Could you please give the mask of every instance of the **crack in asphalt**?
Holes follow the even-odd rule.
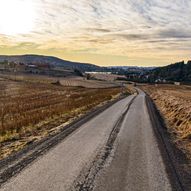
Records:
[[[74,183],[71,189],[69,190],[82,191],[92,191],[94,188],[94,182],[96,178],[96,177],[101,169],[104,168],[105,164],[106,164],[107,160],[111,153],[113,149],[114,144],[120,130],[125,117],[127,115],[128,111],[134,100],[137,96],[135,96],[135,98],[134,96],[128,105],[127,104],[127,108],[125,111],[119,118],[115,124],[110,134],[106,144],[103,149],[99,152],[89,167],[82,170],[82,171]]]

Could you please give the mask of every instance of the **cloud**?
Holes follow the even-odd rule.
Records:
[[[38,48],[40,45],[36,43],[27,42],[23,42],[23,43],[14,44],[10,45],[4,45],[0,46],[2,48],[8,49],[8,48],[13,50],[16,49],[14,50],[19,49],[22,50],[20,49],[26,50],[30,49],[30,50],[34,49],[38,49]]]
[[[112,54],[135,57],[137,52],[146,55],[154,54],[158,56],[163,54],[162,49],[168,50],[170,54],[174,55],[173,48],[182,53],[182,50],[189,50],[191,46],[191,0],[170,0],[166,1],[162,0],[77,0],[33,0],[37,14],[37,18],[35,22],[35,27],[29,34],[21,35],[11,39],[11,43],[17,43],[26,48],[32,46],[34,48],[68,50],[82,52],[94,52],[101,54]],[[3,43],[7,45],[8,41],[4,39]],[[26,44],[30,42],[33,44]]]
[[[170,29],[165,29],[160,31],[158,34],[160,37],[167,38],[171,38],[182,39],[180,40],[185,39],[190,39],[191,37],[191,30],[181,29],[183,30],[173,29],[168,28]]]
[[[110,33],[112,31],[110,29],[96,28],[85,28],[86,31],[93,32],[107,33]]]
[[[85,49],[78,49],[71,51],[74,53],[96,53],[97,49],[95,48],[87,48]]]
[[[37,49],[40,45],[36,43],[28,42],[22,42],[24,43],[20,43],[13,47],[13,48],[22,49]]]
[[[147,39],[150,37],[148,35],[144,34],[127,34],[123,33],[125,34],[114,34],[111,36],[118,38],[122,38],[128,40],[140,40]]]

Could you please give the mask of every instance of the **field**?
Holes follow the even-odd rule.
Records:
[[[107,88],[116,87],[120,85],[121,84],[114,83],[109,81],[105,81],[91,80],[87,80],[81,77],[77,77],[73,78],[60,78],[60,83],[64,86],[76,86],[90,88]]]
[[[106,81],[114,81],[119,78],[125,78],[125,76],[113,74],[109,74],[99,73],[91,73],[90,76],[96,79]]]
[[[100,89],[98,88],[85,88],[78,85],[75,87],[68,87],[60,85],[55,85],[48,83],[30,82],[22,81],[16,81],[0,78],[0,158],[4,158],[11,153],[22,148],[27,144],[42,139],[42,138],[59,131],[61,127],[58,125],[67,124],[99,105],[102,104],[119,96],[121,92],[121,88],[110,88],[105,86]],[[68,83],[73,83],[68,80]]]
[[[121,84],[114,83],[108,80],[103,81],[95,80],[88,80],[84,77],[73,76],[67,77],[54,77],[42,75],[32,74],[16,74],[18,75],[10,74],[0,74],[0,77],[6,78],[7,79],[20,81],[31,82],[35,82],[44,83],[48,84],[57,82],[58,81],[60,82],[62,86],[72,87],[76,87],[95,88],[109,88],[118,86]]]
[[[186,86],[164,85],[160,85],[156,86],[152,85],[147,85],[142,87],[151,97],[153,99],[161,113],[164,117],[165,118],[168,129],[172,136],[172,138],[176,145],[187,154],[187,155],[191,160],[191,86]]]

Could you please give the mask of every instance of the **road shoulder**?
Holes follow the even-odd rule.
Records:
[[[153,128],[155,134],[158,142],[159,148],[161,152],[166,168],[168,175],[174,190],[181,191],[189,191],[191,187],[191,169],[190,169],[188,160],[183,152],[178,149],[173,143],[171,140],[170,134],[168,132],[165,124],[163,118],[151,98],[147,95],[146,98],[146,103],[149,114]]]

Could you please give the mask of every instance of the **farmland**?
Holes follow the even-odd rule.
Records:
[[[111,88],[104,86],[101,88],[85,88],[78,85],[71,87],[68,79],[68,86],[56,85],[49,83],[43,83],[27,81],[15,81],[1,78],[0,81],[0,148],[0,158],[3,158],[13,152],[21,149],[28,144],[39,140],[61,130],[59,125],[69,123],[80,116],[86,113],[96,106],[113,99],[119,96],[121,89],[116,87]]]
[[[108,80],[109,79],[105,79],[105,81],[93,80],[88,80],[84,77],[73,76],[69,77],[54,77],[45,75],[29,74],[15,74],[17,75],[11,74],[0,74],[0,77],[2,77],[6,79],[13,80],[29,82],[37,82],[45,84],[49,84],[54,83],[57,81],[59,81],[60,82],[62,86],[72,87],[76,87],[93,88],[107,88],[116,87],[120,85],[121,84],[118,84]]]
[[[108,81],[104,81],[92,80],[85,80],[84,78],[80,77],[77,77],[73,78],[60,78],[60,83],[64,86],[77,86],[89,88],[108,88],[115,87],[119,86],[119,84]]]
[[[119,78],[127,78],[125,76],[121,75],[113,74],[99,73],[93,73],[89,74],[91,77],[99,80],[108,81],[114,81]]]
[[[172,139],[178,148],[180,148],[191,160],[191,88],[190,86],[186,86],[164,85],[156,85],[158,86],[150,85],[145,85],[147,86],[143,86],[143,88],[151,97],[154,101],[157,107],[164,118],[169,131],[171,135]]]

